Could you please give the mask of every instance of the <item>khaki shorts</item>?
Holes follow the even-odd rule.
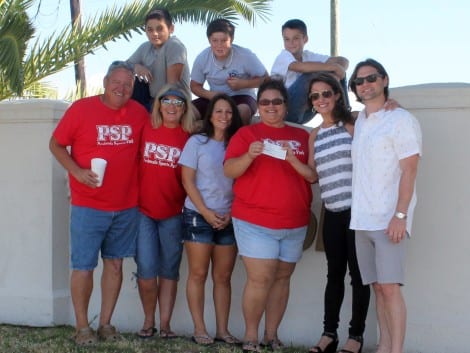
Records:
[[[364,285],[375,283],[383,284],[386,283],[393,283],[404,284],[405,252],[405,245],[406,237],[398,243],[392,243],[389,239],[388,235],[385,234],[385,230],[371,231],[356,230],[355,242],[358,262],[362,280]]]

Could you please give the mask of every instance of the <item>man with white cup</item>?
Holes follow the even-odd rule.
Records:
[[[116,61],[111,64],[103,81],[104,87],[104,94],[78,100],[69,107],[53,133],[49,146],[52,153],[59,162],[69,173],[71,193],[71,219],[70,223],[71,249],[71,293],[76,319],[76,328],[75,341],[79,346],[95,343],[98,338],[105,340],[113,340],[118,338],[117,330],[110,323],[120,290],[122,281],[122,258],[134,256],[137,221],[138,186],[137,172],[138,168],[137,157],[143,123],[149,118],[147,111],[138,103],[130,99],[133,90],[134,76],[132,66],[122,61]],[[103,270],[101,282],[102,303],[97,334],[89,327],[88,308],[93,286],[93,272],[98,263],[99,251],[103,260]],[[106,175],[103,180],[104,169],[93,171],[91,167],[93,158],[99,158],[106,161]]]
[[[102,183],[103,183],[104,175],[107,163],[108,162],[104,159],[100,158],[93,158],[91,161],[91,169],[97,176],[98,180],[97,187],[101,187]]]

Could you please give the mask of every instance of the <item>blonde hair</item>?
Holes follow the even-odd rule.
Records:
[[[195,119],[194,110],[192,107],[191,99],[188,90],[182,86],[178,84],[165,84],[157,94],[154,102],[153,109],[151,114],[151,118],[152,126],[156,128],[160,127],[163,123],[163,118],[161,114],[160,109],[161,105],[160,100],[165,96],[166,92],[172,91],[176,91],[180,93],[184,96],[184,111],[180,120],[180,124],[185,132],[191,133],[195,131]]]

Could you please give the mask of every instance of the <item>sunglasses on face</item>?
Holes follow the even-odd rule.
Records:
[[[377,73],[376,73],[363,77],[358,77],[353,80],[356,86],[362,85],[364,82],[365,81],[369,82],[370,83],[376,82],[378,77],[382,78],[383,76]]]
[[[321,98],[320,97],[326,98],[330,98],[334,95],[333,91],[329,90],[323,90],[325,91],[317,92],[311,92],[309,95],[310,99],[314,101],[315,101]]]
[[[167,105],[167,106],[172,104],[178,107],[182,107],[185,103],[183,100],[177,99],[164,98],[160,100],[162,105]]]
[[[280,98],[276,98],[271,100],[267,99],[263,99],[259,100],[258,104],[262,106],[267,106],[271,104],[276,106],[281,105],[285,102],[284,99]]]

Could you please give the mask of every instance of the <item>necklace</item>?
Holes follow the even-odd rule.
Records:
[[[230,55],[227,64],[227,60],[224,60],[223,65],[221,66],[217,63],[218,61],[215,57],[214,53],[212,51],[212,58],[214,66],[221,70],[224,70],[230,67],[232,63],[233,55],[233,49],[230,50]]]

